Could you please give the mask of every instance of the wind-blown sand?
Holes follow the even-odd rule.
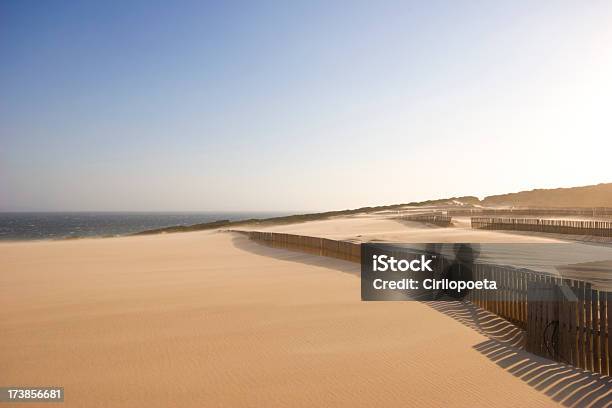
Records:
[[[529,362],[525,373],[555,371],[559,366],[544,359],[534,359],[513,349],[505,350],[480,332],[429,305],[415,302],[361,302],[357,264],[264,247],[228,233],[199,232],[179,234],[56,242],[5,243],[0,245],[0,385],[65,386],[66,407],[241,407],[334,406],[357,407],[385,406],[534,407],[557,405],[546,390],[558,386],[550,395],[566,398],[558,379],[547,377],[546,387],[538,389],[493,356],[501,353],[518,364]]]

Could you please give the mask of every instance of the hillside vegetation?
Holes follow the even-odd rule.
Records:
[[[455,197],[400,204],[352,209],[306,214],[302,214],[262,219],[252,219],[231,221],[223,220],[199,224],[183,226],[175,226],[139,232],[132,235],[142,235],[162,233],[184,232],[223,228],[230,228],[248,224],[259,224],[263,225],[278,224],[286,224],[327,219],[331,217],[357,214],[399,210],[408,207],[415,207],[436,205],[463,206],[483,205],[488,206],[518,206],[541,207],[612,207],[612,183],[591,186],[553,189],[540,189],[507,194],[490,196],[481,201],[476,196],[469,196]]]
[[[487,206],[509,206],[532,207],[612,207],[612,183],[600,184],[580,187],[549,189],[538,189],[500,195],[487,196],[480,204]]]

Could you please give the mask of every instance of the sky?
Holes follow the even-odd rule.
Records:
[[[612,182],[612,2],[376,1],[52,1],[0,0],[0,211],[172,211],[223,210],[316,211],[398,203],[462,195],[483,196],[539,188],[564,187]]]

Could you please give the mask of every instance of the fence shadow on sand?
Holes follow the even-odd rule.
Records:
[[[537,356],[524,350],[525,340],[525,332],[504,319],[469,302],[459,301],[427,301],[423,303],[485,336],[489,339],[474,346],[474,349],[508,372],[519,378],[530,386],[550,397],[554,401],[568,407],[580,407],[597,408],[612,407],[612,378]],[[257,255],[271,257],[281,260],[331,268],[359,277],[360,269],[358,264],[342,260],[305,253],[294,252],[255,243],[244,237],[236,236],[232,243],[239,248]]]
[[[519,378],[532,387],[548,396],[553,400],[567,407],[582,407],[597,408],[612,407],[612,377],[602,375],[560,363],[524,351],[524,332],[515,326],[503,319],[468,302],[456,301],[438,301],[436,302],[426,302],[429,306],[488,337],[490,339],[474,346],[474,349],[508,372]]]

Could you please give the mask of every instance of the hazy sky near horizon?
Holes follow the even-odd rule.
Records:
[[[93,1],[69,2],[2,1],[0,11],[0,210],[321,210],[397,203],[460,195],[486,195],[538,188],[574,186],[612,181],[612,1],[493,2],[489,1],[412,2],[328,1],[265,2],[202,1]]]

